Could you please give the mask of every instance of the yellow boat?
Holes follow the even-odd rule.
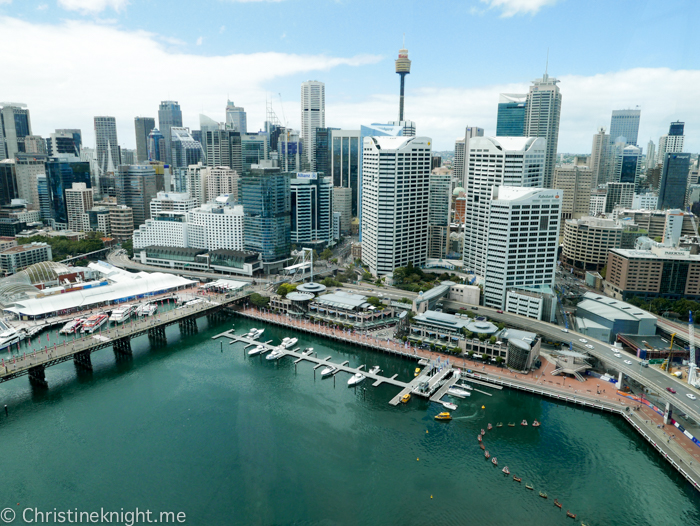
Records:
[[[401,398],[401,402],[405,404],[406,403],[410,400],[411,396],[409,393],[407,393]]]
[[[452,419],[451,414],[448,412],[442,412],[435,416],[436,421],[437,420],[446,420],[448,421]]]
[[[417,377],[420,373],[421,369],[417,367],[414,372],[414,377]]]

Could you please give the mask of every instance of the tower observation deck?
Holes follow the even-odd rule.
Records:
[[[410,72],[411,62],[408,57],[408,49],[400,49],[399,52],[398,58],[395,62],[395,72],[400,75],[400,98],[399,121],[404,121],[404,96],[405,76],[411,73]]]

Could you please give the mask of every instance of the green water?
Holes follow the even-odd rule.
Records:
[[[453,400],[460,406],[449,424],[432,419],[443,408],[414,397],[407,406],[391,407],[387,403],[398,390],[392,386],[347,388],[347,373],[322,381],[309,362],[294,366],[290,357],[275,363],[243,354],[243,344],[229,345],[210,337],[231,327],[231,321],[211,327],[201,318],[199,335],[182,337],[176,325],[167,329],[168,346],[152,350],[146,337],[133,340],[134,358],[116,362],[110,348],[93,354],[93,373],[78,373],[71,362],[48,369],[49,391],[33,390],[25,377],[0,385],[0,404],[9,404],[10,416],[0,415],[3,508],[78,509],[82,511],[146,509],[185,512],[189,525],[360,525],[385,524],[418,525],[515,524],[658,525],[700,524],[700,496],[619,418],[561,405],[523,393],[486,389],[492,396],[476,393],[468,400]],[[381,366],[385,375],[411,380],[415,362],[363,351],[304,334],[296,334],[300,347],[313,346],[320,357],[331,355],[338,361]],[[489,423],[523,420],[540,419],[542,427],[495,428],[484,437],[487,449],[500,460],[498,469],[485,460],[476,436]],[[262,340],[278,340],[292,332],[236,317],[239,334],[253,326],[266,328]],[[505,464],[524,481],[520,485],[499,471]],[[566,508],[579,515],[576,521],[565,518]],[[564,511],[553,507],[554,497],[564,504]],[[537,497],[539,489],[548,493],[548,501]],[[525,490],[524,482],[532,482],[535,492]]]

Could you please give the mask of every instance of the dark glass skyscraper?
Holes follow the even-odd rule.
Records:
[[[664,160],[659,190],[658,205],[658,209],[683,209],[684,205],[690,164],[690,153],[666,153]]]
[[[671,123],[668,135],[673,136],[683,136],[684,134],[684,122],[677,121]]]
[[[150,132],[155,128],[155,119],[150,117],[135,117],[134,121],[135,125],[135,132],[137,156],[136,161],[140,163],[149,160],[148,153],[148,140]]]
[[[156,197],[156,175],[154,167],[150,165],[133,165],[127,166],[121,166],[115,176],[115,181],[117,197],[117,203],[132,208],[134,228],[138,228],[145,220],[150,218],[150,203],[152,199]]]
[[[177,101],[161,101],[158,112],[159,128],[165,138],[166,148],[166,162],[171,163],[171,155],[170,151],[171,145],[171,127],[182,127],[182,113],[179,105]]]
[[[239,179],[239,202],[244,206],[244,249],[261,253],[266,272],[282,269],[290,255],[291,248],[290,195],[290,173],[280,173],[279,168],[253,168]]]
[[[524,135],[527,105],[527,95],[509,94],[501,94],[498,106],[496,136],[507,137],[520,137]]]
[[[316,149],[315,153],[316,161],[316,171],[329,176],[331,173],[331,168],[330,164],[331,160],[331,132],[336,128],[316,128]]]
[[[331,137],[331,149],[330,170],[327,175],[332,175],[333,179],[333,186],[338,187],[352,188],[352,216],[357,218],[359,203],[359,173],[361,161],[360,133],[356,131],[336,130],[330,131]]]
[[[66,205],[65,190],[71,188],[73,183],[85,183],[87,188],[92,188],[90,173],[90,166],[89,162],[79,161],[77,157],[70,158],[51,158],[46,164],[47,188],[51,213],[51,217],[55,222],[67,225],[68,219]]]
[[[16,167],[14,160],[8,161],[0,162],[0,206],[2,206],[10,204],[11,200],[18,198],[18,189],[16,175]]]

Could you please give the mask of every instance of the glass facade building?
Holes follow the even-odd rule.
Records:
[[[361,161],[360,131],[337,130],[331,132],[331,169],[329,173],[333,179],[333,186],[351,188],[352,190],[352,217],[358,216],[359,198],[359,173]]]
[[[241,134],[241,145],[242,167],[243,173],[247,173],[251,170],[251,165],[260,163],[261,161],[269,159],[268,146],[268,138],[266,134],[260,133],[262,134]]]
[[[666,153],[664,160],[659,191],[658,204],[658,208],[662,210],[667,209],[684,209],[685,198],[690,162],[690,153]]]
[[[159,106],[158,115],[158,124],[161,132],[165,138],[166,148],[166,163],[171,161],[170,153],[171,141],[171,127],[182,127],[182,113],[179,105],[177,101],[162,101]]]
[[[92,188],[90,173],[90,162],[74,161],[69,159],[53,158],[46,163],[46,171],[51,218],[57,223],[66,224],[67,226],[68,218],[66,204],[65,190],[71,188],[73,183],[85,183],[87,188]],[[41,204],[41,193],[39,197]]]
[[[284,266],[290,255],[291,248],[290,191],[290,174],[280,172],[278,168],[256,168],[239,178],[239,202],[244,206],[244,249],[261,253],[265,271],[280,269]]]
[[[333,185],[330,177],[322,177],[318,172],[306,173],[297,173],[295,177],[290,180],[291,200],[290,204],[291,214],[291,242],[300,247],[322,249],[328,246],[333,240],[332,222],[333,214]]]
[[[527,95],[511,95],[501,94],[498,106],[496,136],[505,137],[520,137],[524,136],[525,125],[527,106]]]
[[[146,219],[150,219],[150,201],[157,196],[156,183],[156,173],[154,167],[149,165],[126,165],[120,167],[115,177],[117,200],[118,205],[124,205],[132,209],[133,213],[133,227],[136,228],[145,223]]]
[[[18,190],[16,174],[16,168],[14,160],[9,161],[11,162],[0,162],[0,206],[2,206],[10,204],[11,200],[18,198]]]

